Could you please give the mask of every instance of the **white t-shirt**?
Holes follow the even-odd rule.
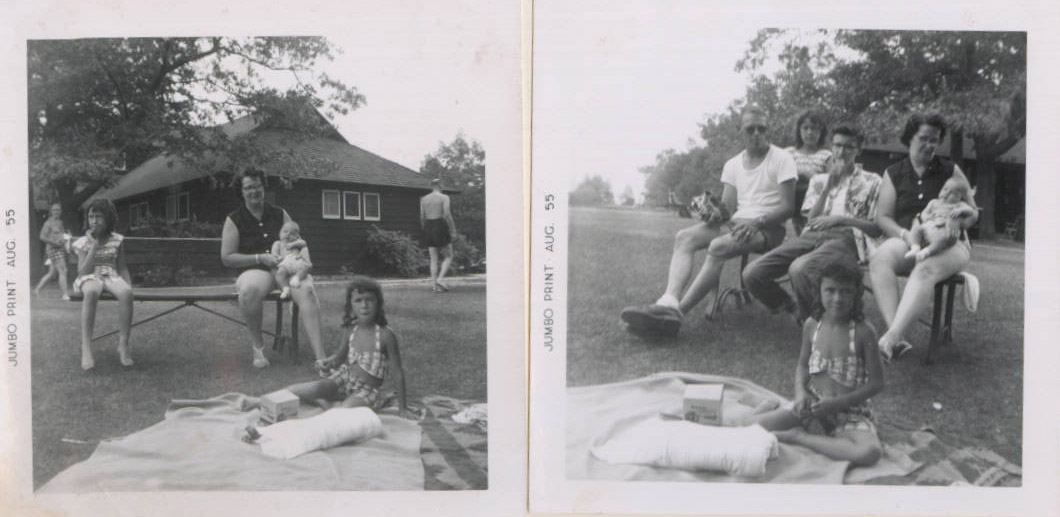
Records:
[[[722,170],[721,182],[732,186],[737,190],[737,209],[732,218],[752,219],[769,214],[781,205],[780,183],[796,179],[797,171],[794,159],[789,153],[771,144],[764,160],[754,169],[746,170],[743,166],[744,151],[727,161]]]

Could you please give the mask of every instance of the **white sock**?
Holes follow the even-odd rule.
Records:
[[[678,309],[680,304],[676,297],[668,294],[664,294],[654,303],[658,305],[671,308]]]

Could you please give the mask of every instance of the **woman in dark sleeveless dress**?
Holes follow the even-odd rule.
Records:
[[[934,155],[946,132],[945,121],[938,115],[915,114],[907,120],[900,141],[909,148],[908,157],[888,167],[884,173],[877,208],[877,223],[888,239],[880,245],[870,260],[870,274],[876,302],[888,327],[880,339],[879,347],[886,360],[897,358],[912,347],[904,338],[905,331],[929,305],[935,284],[961,271],[970,262],[970,246],[962,232],[961,241],[938,254],[920,261],[905,257],[910,248],[905,239],[914,217],[932,200],[938,196],[946,180],[954,176],[964,178],[964,174],[956,164]],[[963,230],[975,224],[978,217],[977,212],[958,221]],[[900,297],[897,276],[906,274],[910,277]],[[964,201],[975,207],[974,201],[970,197]]]
[[[274,277],[271,271],[277,264],[277,259],[270,252],[272,243],[277,240],[281,226],[291,219],[284,209],[265,203],[265,177],[263,172],[249,169],[238,178],[244,203],[226,218],[222,232],[221,259],[226,267],[242,270],[236,281],[240,307],[251,338],[254,355],[253,367],[264,368],[270,364],[264,353],[264,346],[261,333],[264,298],[276,287]],[[311,276],[296,288],[292,287],[291,296],[300,309],[301,318],[317,361],[326,357],[321,342],[321,323],[317,298]]]

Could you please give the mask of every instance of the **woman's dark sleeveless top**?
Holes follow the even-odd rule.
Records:
[[[922,176],[917,176],[909,157],[888,167],[886,171],[892,182],[896,192],[895,221],[903,228],[910,228],[913,220],[926,206],[933,199],[937,198],[945,182],[953,175],[954,164],[948,160],[944,160],[936,156],[932,160]]]
[[[243,254],[249,254],[270,253],[272,244],[278,239],[280,230],[284,222],[284,209],[265,203],[262,219],[258,219],[251,214],[244,204],[238,209],[228,214],[228,218],[232,220],[239,232],[239,243],[237,252]],[[245,269],[269,269],[262,265],[249,267]]]

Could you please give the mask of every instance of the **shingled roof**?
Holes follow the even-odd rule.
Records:
[[[265,145],[289,148],[296,153],[309,157],[326,158],[339,166],[319,173],[310,172],[294,176],[300,178],[347,182],[369,185],[412,188],[430,190],[430,179],[408,168],[341,140],[321,136],[305,138],[293,138],[290,132],[278,129],[260,129],[252,117],[244,117],[219,127],[230,137],[237,137],[256,130],[260,142]],[[163,154],[150,159],[121,177],[114,186],[96,193],[92,198],[103,197],[118,200],[208,176],[211,171],[196,169]]]

